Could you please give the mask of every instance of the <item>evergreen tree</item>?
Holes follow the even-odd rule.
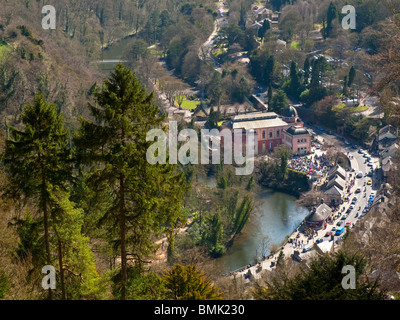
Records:
[[[262,41],[265,37],[266,33],[270,28],[270,24],[268,19],[265,19],[262,26],[258,31],[258,37],[262,38],[261,39]]]
[[[333,29],[333,20],[337,17],[338,13],[336,6],[332,3],[334,2],[330,2],[330,3],[327,14],[326,31],[326,35],[327,37],[331,36],[331,33]]]
[[[282,89],[278,89],[273,97],[271,101],[272,102],[268,104],[269,106],[270,111],[275,112],[279,114],[282,114],[283,110],[287,105],[287,98],[285,93]]]
[[[355,70],[354,66],[352,66],[349,71],[348,78],[348,86],[350,87],[352,84],[354,80],[356,74],[356,70]]]
[[[272,83],[273,75],[275,67],[275,58],[272,54],[271,56],[269,56],[266,62],[264,69],[264,73],[263,77],[264,81],[267,85],[271,85]]]
[[[205,274],[200,272],[195,265],[189,265],[185,267],[178,264],[173,267],[172,269],[167,271],[163,276],[163,281],[167,291],[167,299],[178,300],[217,300],[222,299],[222,294],[219,290]]]
[[[167,232],[170,244],[173,240],[172,228],[176,227],[178,222],[184,219],[180,211],[182,198],[186,188],[184,181],[184,175],[176,172],[175,166],[158,164],[150,165],[146,158],[147,149],[153,143],[146,141],[147,132],[152,128],[161,127],[164,117],[158,117],[159,108],[153,104],[153,93],[147,94],[145,90],[130,69],[119,63],[111,74],[110,79],[105,79],[102,90],[94,95],[99,106],[88,105],[95,121],[81,119],[81,127],[75,140],[82,162],[91,165],[90,177],[93,187],[108,186],[111,190],[111,198],[109,207],[98,222],[108,229],[110,243],[120,250],[121,264],[120,271],[121,275],[120,291],[122,300],[126,298],[126,287],[128,272],[128,254],[134,257],[136,265],[141,266],[144,258],[154,251],[154,237]]]
[[[3,160],[9,174],[9,185],[4,195],[17,200],[34,200],[37,204],[38,211],[42,214],[44,235],[44,243],[46,255],[42,265],[53,265],[53,258],[50,245],[50,215],[52,191],[54,187],[65,188],[65,183],[70,176],[68,140],[67,132],[64,128],[62,117],[57,113],[56,106],[47,102],[41,93],[36,95],[32,105],[26,105],[21,114],[24,130],[19,130],[10,126],[10,138],[6,142],[6,148],[3,156]],[[52,292],[49,288],[49,299],[52,299]]]
[[[241,3],[240,16],[240,18],[238,24],[241,28],[243,30],[247,29],[246,28],[246,10],[243,4],[244,3]]]
[[[290,83],[288,88],[288,92],[293,98],[297,99],[300,93],[300,84],[299,77],[297,69],[297,65],[295,61],[293,61],[291,62],[290,71]]]
[[[290,277],[284,271],[278,275],[273,276],[271,280],[265,282],[266,286],[261,285],[257,283],[253,289],[253,296],[255,299],[276,300],[276,299],[283,300],[381,300],[385,298],[385,292],[378,289],[378,280],[372,283],[365,279],[366,267],[367,260],[359,254],[350,254],[340,251],[332,255],[326,255],[318,256],[308,263],[308,268],[302,270],[292,277]],[[356,284],[356,289],[343,289],[342,284],[344,274],[342,273],[343,267],[350,265],[355,268]]]

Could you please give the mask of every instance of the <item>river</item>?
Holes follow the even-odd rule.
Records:
[[[257,193],[259,203],[245,228],[240,236],[236,238],[232,246],[227,250],[226,254],[216,261],[226,272],[235,270],[249,264],[255,263],[255,256],[269,255],[271,246],[280,246],[287,236],[291,234],[300,224],[308,213],[307,209],[296,206],[296,197],[283,193],[265,189]]]
[[[240,235],[235,240],[233,244],[221,258],[216,259],[217,264],[226,272],[232,271],[247,265],[254,263],[255,256],[269,255],[271,246],[280,246],[287,236],[291,234],[300,224],[308,213],[308,209],[297,206],[295,197],[288,194],[267,189],[262,189],[256,193],[256,204],[254,213]],[[216,183],[215,178],[209,177],[203,181],[211,188],[216,188]]]

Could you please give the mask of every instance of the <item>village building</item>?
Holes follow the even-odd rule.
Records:
[[[342,198],[343,194],[341,189],[340,189],[335,185],[332,186],[332,187],[325,191],[325,198],[328,204],[329,202],[330,206],[336,206],[342,203]]]
[[[258,112],[234,116],[232,120],[227,125],[228,128],[234,129],[241,129],[243,133],[243,138],[242,140],[243,146],[246,142],[246,138],[245,134],[246,130],[254,130],[256,140],[255,155],[264,154],[267,152],[272,150],[282,144],[286,144],[294,154],[306,154],[311,152],[311,134],[303,126],[303,122],[298,118],[296,110],[293,106],[289,106],[283,110],[283,117],[278,116],[275,112]]]
[[[326,221],[330,215],[332,211],[332,210],[329,206],[324,203],[321,203],[318,207],[314,207],[308,215],[306,216],[305,221],[306,226],[307,226],[314,229],[320,229],[324,227],[326,223]]]

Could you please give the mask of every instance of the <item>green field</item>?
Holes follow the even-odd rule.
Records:
[[[298,50],[299,49],[300,41],[293,41],[291,44],[291,48]]]
[[[190,110],[194,110],[200,103],[200,101],[194,101],[188,100],[185,98],[181,106],[182,109]],[[176,104],[178,104],[177,99],[178,101],[178,97],[175,98]]]
[[[332,110],[334,111],[338,111],[346,107],[351,113],[363,112],[364,111],[368,110],[369,106],[363,106],[345,107],[347,106],[343,103],[336,104],[338,105],[333,106]]]

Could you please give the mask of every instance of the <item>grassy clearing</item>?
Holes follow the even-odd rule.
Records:
[[[194,110],[200,103],[200,101],[194,101],[188,100],[185,98],[181,106],[182,109],[190,110]],[[177,99],[178,101],[178,97],[175,98],[176,104],[178,104]]]
[[[300,41],[293,41],[291,44],[291,48],[296,49],[294,50],[298,50],[299,49]]]
[[[366,106],[359,106],[347,107],[344,103],[340,103],[336,105],[331,109],[334,111],[339,111],[344,108],[346,108],[352,113],[364,112],[364,111],[368,110],[369,106],[365,105]]]

